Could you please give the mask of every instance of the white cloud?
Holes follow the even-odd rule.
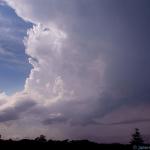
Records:
[[[16,11],[18,15],[22,17],[23,19],[31,21],[37,24],[33,26],[33,28],[28,30],[27,35],[24,41],[26,48],[26,53],[29,57],[29,62],[33,67],[28,78],[26,80],[24,91],[21,92],[9,97],[13,103],[7,103],[5,108],[10,107],[13,109],[18,102],[24,99],[32,99],[39,107],[31,113],[36,116],[37,109],[42,111],[37,120],[39,120],[41,123],[47,120],[47,123],[59,122],[70,120],[73,125],[77,121],[79,124],[88,118],[89,112],[86,114],[89,108],[91,109],[91,114],[95,112],[94,108],[90,108],[90,105],[96,102],[95,100],[100,97],[101,87],[103,84],[104,63],[99,56],[95,58],[90,58],[90,54],[86,53],[72,41],[70,35],[68,33],[57,26],[57,22],[52,22],[49,15],[45,16],[46,20],[43,20],[36,15],[33,18],[34,9],[32,5],[35,1],[31,1],[28,4],[27,1],[7,1]],[[53,116],[53,120],[48,116],[53,114],[62,114],[63,117],[59,116]],[[51,1],[47,1],[44,3],[50,5]],[[83,114],[79,118],[78,116],[83,110]],[[93,102],[89,103],[89,99],[93,99]],[[67,106],[71,112],[66,111]],[[43,9],[47,11],[48,15],[49,14],[49,10]],[[44,14],[47,12],[42,12]],[[24,117],[28,119],[29,117]]]
[[[2,105],[6,103],[8,101],[6,99],[8,98],[7,94],[4,92],[0,92],[0,105]]]

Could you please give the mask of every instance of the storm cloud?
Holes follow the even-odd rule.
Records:
[[[108,124],[112,125],[123,125],[119,128],[125,128],[125,133],[128,129],[126,125],[132,124],[131,128],[133,128],[133,122],[146,132],[149,127],[149,119],[143,119],[147,118],[150,100],[150,78],[149,80],[150,72],[149,68],[150,62],[149,55],[150,23],[149,19],[150,13],[149,7],[150,3],[147,1],[127,1],[89,0],[9,0],[5,0],[8,5],[13,8],[19,17],[34,24],[32,28],[27,31],[27,35],[24,39],[25,51],[29,58],[29,62],[32,66],[30,73],[26,80],[23,91],[17,94],[22,96],[19,100],[13,96],[14,102],[14,106],[8,101],[2,105],[4,112],[0,114],[0,122],[19,119],[25,115],[26,120],[35,120],[28,126],[36,125],[39,130],[47,126],[51,129],[59,127],[61,135],[73,137],[83,137],[87,134],[92,134],[98,136],[95,132],[90,132],[96,127],[105,134],[108,131],[102,131],[103,126]],[[88,131],[83,131],[83,134],[77,136],[71,130],[77,127],[80,131],[84,127],[88,128]],[[30,101],[20,103],[26,94]],[[140,115],[140,119],[134,118],[136,113]],[[143,126],[139,123],[145,121],[147,126]],[[118,118],[113,117],[117,111]],[[143,108],[146,109],[145,113],[141,113]],[[7,120],[3,119],[4,115]],[[114,126],[110,129],[116,128]]]

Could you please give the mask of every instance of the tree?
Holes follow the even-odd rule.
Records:
[[[132,138],[130,143],[133,145],[139,145],[144,144],[144,141],[138,128],[135,128],[135,132],[132,134]]]
[[[47,141],[45,136],[43,135],[41,135],[35,139],[35,141],[42,142],[46,142]]]

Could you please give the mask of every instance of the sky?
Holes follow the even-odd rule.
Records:
[[[16,14],[12,8],[7,5],[2,5],[2,3],[1,2],[0,9],[0,34],[1,32],[0,41],[0,87],[0,91],[4,91],[8,94],[11,94],[15,92],[23,89],[23,85],[25,81],[25,79],[28,75],[30,71],[31,67],[28,63],[28,60],[26,55],[25,54],[24,50],[25,48],[23,44],[22,40],[26,34],[27,29],[33,26],[32,25],[32,24],[24,21],[19,17]]]
[[[150,43],[150,0],[87,0],[0,0],[0,131],[5,138],[9,137],[20,138],[27,137],[32,138],[43,134],[52,139],[87,139],[99,142],[118,142],[125,143],[129,142],[131,135],[135,128],[139,128],[141,131],[145,140],[150,142],[150,135],[149,131],[150,125],[150,77],[150,58]]]

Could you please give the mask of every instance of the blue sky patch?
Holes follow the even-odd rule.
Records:
[[[23,42],[24,37],[26,36],[27,30],[28,29],[32,27],[32,23],[26,22],[16,15],[16,14],[13,9],[6,5],[0,5],[0,91],[4,91],[8,94],[11,94],[22,89],[26,78],[29,74],[31,67],[31,66],[28,62],[28,58],[26,54],[25,53],[25,48]]]

